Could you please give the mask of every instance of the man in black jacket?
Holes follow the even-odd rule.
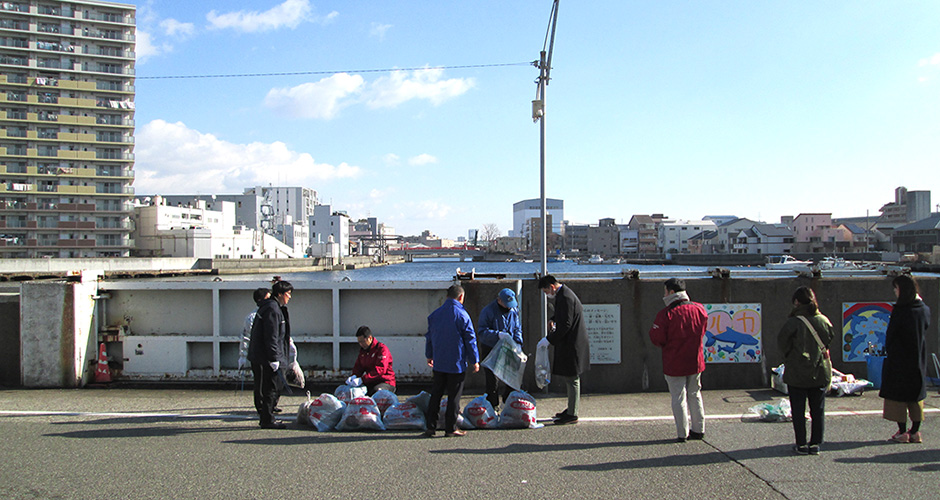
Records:
[[[283,376],[280,371],[287,368],[290,339],[289,318],[286,307],[291,297],[293,287],[288,281],[277,281],[272,287],[272,296],[262,302],[252,327],[248,352],[248,359],[251,364],[254,377],[254,403],[259,415],[261,428],[280,429],[286,428],[286,423],[274,419],[273,414]]]
[[[583,318],[583,307],[578,297],[570,288],[559,283],[553,275],[547,275],[540,278],[538,285],[548,298],[554,298],[554,315],[549,324],[548,341],[555,347],[551,369],[553,374],[559,376],[564,382],[567,388],[568,402],[567,409],[555,415],[554,424],[560,425],[577,423],[580,400],[580,375],[590,369],[590,353],[586,325]]]

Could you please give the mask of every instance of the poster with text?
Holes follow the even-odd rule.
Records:
[[[703,304],[708,314],[708,320],[704,345],[704,354],[706,363],[753,363],[760,362],[762,357],[762,343],[761,339],[762,325],[760,304]]]
[[[891,312],[893,308],[892,304],[883,302],[859,302],[855,303],[842,303],[842,360],[848,362],[865,362],[865,351],[871,343],[874,353],[883,351],[886,331]]]
[[[621,356],[620,304],[583,304],[583,316],[586,326],[589,342],[591,364],[620,364]]]

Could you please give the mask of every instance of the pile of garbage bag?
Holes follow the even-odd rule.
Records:
[[[857,379],[851,374],[845,374],[833,368],[832,374],[830,394],[834,394],[837,396],[856,395],[860,395],[867,389],[875,387],[870,381],[863,379]],[[786,367],[782,364],[771,370],[771,387],[776,390],[784,394],[788,394],[787,386],[783,381],[783,375]]]
[[[351,387],[344,384],[335,390],[335,395],[325,393],[313,399],[308,391],[307,400],[298,408],[297,421],[300,425],[312,427],[320,432],[341,431],[424,430],[433,425],[440,430],[444,427],[444,415],[447,403],[446,395],[441,401],[438,421],[432,424],[426,421],[431,394],[425,391],[400,402],[395,394],[388,391],[378,390],[372,397],[364,396],[365,388]],[[537,423],[535,398],[523,391],[513,391],[509,395],[501,412],[497,413],[485,395],[472,399],[458,414],[458,427],[462,429],[512,429],[539,428],[545,425]]]

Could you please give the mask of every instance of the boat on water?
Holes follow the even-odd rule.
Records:
[[[845,260],[844,258],[831,256],[827,256],[820,260],[819,264],[816,264],[816,268],[820,270],[849,270],[862,269],[854,262]]]
[[[772,256],[768,256],[765,268],[772,270],[793,270],[797,271],[810,269],[811,266],[813,266],[813,262],[809,261],[798,260],[790,255],[783,254],[785,255]]]

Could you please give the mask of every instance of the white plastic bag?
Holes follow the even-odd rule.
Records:
[[[445,396],[441,399],[438,417],[437,429],[445,429],[445,422],[446,408],[448,400],[448,396]],[[473,429],[472,425],[468,424],[458,407],[458,410],[456,426],[461,429]]]
[[[498,426],[505,429],[532,428],[539,428],[544,427],[544,424],[537,423],[535,398],[523,391],[512,391],[499,417]]]
[[[789,399],[785,398],[781,398],[776,405],[768,403],[763,403],[753,406],[748,409],[749,413],[757,415],[761,421],[770,422],[784,422],[792,420],[792,412]]]
[[[421,410],[416,403],[409,400],[404,402],[398,403],[393,405],[386,410],[383,417],[383,421],[387,429],[392,430],[427,430],[425,414]]]
[[[535,362],[535,376],[537,386],[541,389],[549,385],[551,377],[551,372],[549,356],[549,346],[550,344],[547,337],[543,337],[537,344]]]
[[[507,337],[502,337],[497,343],[483,362],[482,365],[490,370],[495,376],[514,389],[521,390],[527,356],[522,352],[522,347]]]
[[[491,403],[487,400],[485,395],[474,398],[468,403],[463,412],[464,419],[475,428],[480,429],[496,429],[498,426],[498,416]]]
[[[385,389],[380,389],[374,393],[372,397],[383,416],[389,407],[399,402],[397,395],[390,391]]]
[[[386,430],[381,414],[373,399],[369,397],[358,397],[347,403],[342,417],[336,426],[336,430],[341,431],[373,430],[380,431]]]
[[[331,394],[324,393],[315,399],[311,400],[308,391],[308,401],[302,404],[298,412],[298,423],[315,427],[318,431],[323,432],[333,430],[343,414],[344,409],[346,405]]]
[[[334,395],[341,401],[348,403],[353,400],[360,397],[365,397],[367,394],[367,388],[363,386],[359,386],[353,387],[345,384],[340,386],[334,391]]]

